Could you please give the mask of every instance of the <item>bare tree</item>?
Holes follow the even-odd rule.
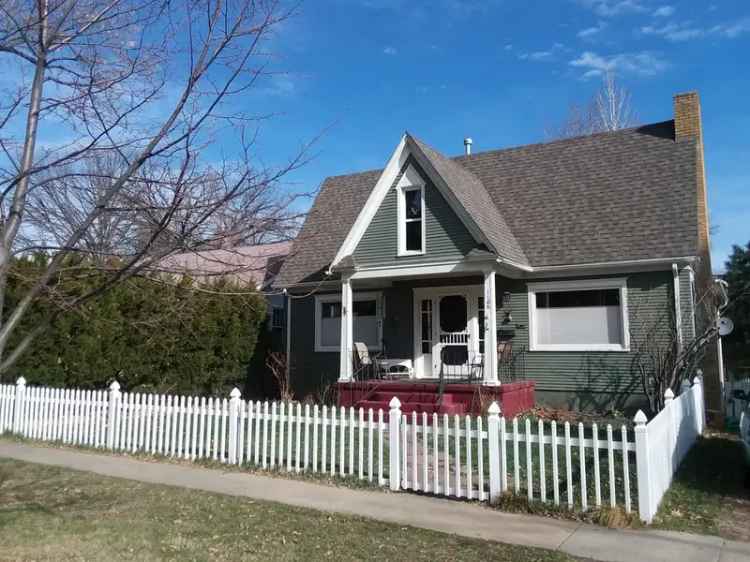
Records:
[[[634,343],[635,358],[634,367],[639,376],[642,388],[649,402],[649,406],[655,414],[664,408],[664,394],[668,388],[677,394],[683,381],[693,378],[709,347],[718,337],[718,318],[729,304],[726,282],[718,280],[696,301],[696,327],[698,331],[690,341],[683,341],[678,333],[677,322],[673,315],[661,316],[657,318],[647,327],[645,335],[632,334],[631,339]]]
[[[52,279],[77,272],[76,263],[96,264],[107,273],[107,281],[84,294],[58,295],[63,309],[73,308],[131,276],[144,273],[168,255],[216,245],[227,235],[244,239],[286,238],[298,222],[291,205],[296,196],[285,189],[281,179],[305,161],[306,145],[296,149],[289,160],[276,167],[261,166],[255,150],[258,129],[270,116],[250,113],[242,106],[252,88],[269,75],[275,33],[294,10],[277,0],[0,0],[0,55],[18,79],[0,104],[0,375],[52,323],[52,318],[19,335],[19,324],[33,304],[53,290]],[[10,310],[4,310],[7,283],[15,257],[42,250],[51,258],[41,275]],[[230,137],[236,154],[217,156],[209,151],[219,137]]]
[[[619,130],[637,125],[637,119],[633,108],[631,93],[623,86],[618,83],[616,76],[613,71],[607,71],[602,77],[602,82],[599,89],[588,102],[582,105],[575,104],[570,106],[567,117],[562,124],[547,131],[547,136],[556,139],[590,135],[595,133]]]
[[[288,360],[285,353],[277,352],[270,352],[266,359],[266,366],[270,371],[277,385],[280,399],[283,401],[290,401],[294,399],[294,394],[291,385],[288,366]]]

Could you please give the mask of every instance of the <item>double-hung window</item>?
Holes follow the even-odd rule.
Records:
[[[397,194],[399,198],[398,204],[399,236],[399,255],[416,255],[425,253],[424,191],[424,185],[408,185],[400,188]]]
[[[611,279],[533,283],[528,285],[530,351],[629,351],[629,334],[626,279]]]
[[[382,298],[381,293],[369,292],[367,293],[355,293],[353,297],[353,341],[365,343],[369,351],[377,351],[381,349],[381,340]],[[341,295],[317,295],[315,299],[315,352],[340,352],[341,330]]]

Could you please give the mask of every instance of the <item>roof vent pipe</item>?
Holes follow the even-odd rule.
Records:
[[[467,156],[471,155],[471,148],[473,141],[470,137],[464,138],[465,154]]]

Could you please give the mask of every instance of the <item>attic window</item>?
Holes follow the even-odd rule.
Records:
[[[425,239],[424,218],[424,186],[407,186],[401,189],[399,195],[399,255],[424,254]]]

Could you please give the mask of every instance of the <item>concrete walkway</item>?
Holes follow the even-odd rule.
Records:
[[[302,481],[165,463],[147,462],[127,458],[11,443],[0,443],[0,457],[63,467],[144,482],[179,486],[204,491],[263,500],[319,510],[366,517],[401,525],[409,525],[469,537],[561,551],[576,556],[615,562],[647,562],[668,561],[691,562],[727,562],[750,561],[750,543],[727,541],[720,538],[672,532],[612,530],[569,521],[500,512],[474,504],[402,493],[396,494],[334,487]]]

